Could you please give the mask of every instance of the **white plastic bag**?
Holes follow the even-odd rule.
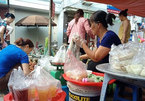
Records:
[[[62,45],[54,57],[54,60],[53,58],[52,63],[65,63],[66,58],[67,46],[66,45]]]
[[[38,64],[39,66],[44,68],[46,71],[50,72],[51,70],[55,70],[56,68],[56,67],[51,65],[50,61],[52,61],[54,57],[48,56],[46,56],[38,60]]]

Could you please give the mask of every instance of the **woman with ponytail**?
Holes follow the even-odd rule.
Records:
[[[20,38],[15,41],[15,44],[17,45],[10,45],[0,51],[0,86],[1,84],[0,88],[0,92],[5,91],[7,88],[7,84],[11,73],[14,68],[18,68],[18,66],[21,66],[25,75],[29,74],[30,70],[29,69],[29,64],[28,66],[29,62],[28,55],[32,50],[34,46],[31,40],[27,39]]]
[[[76,44],[83,48],[86,54],[79,57],[82,59],[86,59],[90,58],[91,60],[88,64],[88,70],[91,70],[95,72],[98,70],[95,69],[96,65],[104,63],[108,63],[109,61],[109,53],[111,49],[111,45],[117,45],[121,44],[121,42],[118,36],[113,31],[109,31],[107,30],[108,24],[113,25],[113,19],[115,19],[115,15],[109,13],[108,15],[105,11],[99,10],[92,14],[92,15],[90,19],[91,23],[91,30],[94,35],[98,37],[97,40],[97,45],[96,43],[97,48],[94,51],[90,50],[90,48],[86,45],[86,41],[84,39],[80,38],[77,38],[79,37],[73,39]]]
[[[127,13],[128,9],[124,9],[126,10],[122,10],[119,14],[119,17],[122,23],[119,30],[119,34],[118,34],[120,39],[122,43],[127,43],[130,37],[130,35],[131,27],[130,22],[127,17]]]
[[[1,23],[0,21],[0,50],[6,46],[5,37],[6,39],[6,33],[7,25],[8,25],[14,21],[15,17],[12,13],[7,13],[6,12],[5,17],[2,21]],[[10,30],[11,32],[12,27]]]

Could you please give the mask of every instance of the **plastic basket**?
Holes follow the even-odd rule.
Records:
[[[104,82],[83,82],[72,79],[66,76],[66,74],[63,74],[64,79],[75,84],[82,86],[97,86],[102,87],[103,83]],[[100,76],[104,77],[104,73],[92,72],[92,74],[99,76]],[[108,84],[111,84],[115,82],[117,80],[113,79],[111,80],[110,80]]]
[[[51,99],[53,100],[50,101],[65,101],[66,95],[66,94],[63,90],[61,93],[57,93],[59,94],[55,97]],[[13,98],[12,93],[8,93],[8,94],[4,96],[4,101],[14,101]],[[38,101],[40,100],[36,100],[34,101]]]

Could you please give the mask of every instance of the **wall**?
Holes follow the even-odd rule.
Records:
[[[20,37],[27,38],[31,39],[34,43],[35,44],[38,40],[39,42],[39,43],[44,45],[45,41],[45,37],[48,37],[48,29],[50,28],[46,27],[27,27],[19,26],[21,27],[15,26],[15,30],[13,34],[15,33],[15,39],[19,38]],[[27,10],[15,9],[15,15],[16,17],[15,22],[16,22],[23,18],[24,17],[31,15],[40,15],[48,17],[49,15],[50,14],[39,12],[33,11],[29,10],[29,11]],[[52,28],[52,41],[55,40],[57,40],[57,27],[58,26]],[[56,15],[55,18],[54,22],[57,23],[57,19],[58,19]]]
[[[63,29],[64,23],[64,18],[65,20],[64,15],[64,11],[62,10],[59,15],[58,18],[58,32],[57,39],[59,48],[63,43],[63,37],[64,27]]]

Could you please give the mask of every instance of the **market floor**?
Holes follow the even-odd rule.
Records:
[[[3,96],[0,96],[0,101],[3,101]]]

